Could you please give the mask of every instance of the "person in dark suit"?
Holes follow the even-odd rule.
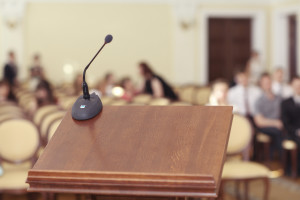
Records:
[[[10,51],[8,55],[9,57],[9,61],[5,64],[4,69],[4,79],[11,85],[9,86],[14,86],[16,83],[17,72],[18,68],[16,64],[15,57],[15,55],[13,51]]]
[[[288,138],[296,142],[298,146],[300,147],[300,82],[300,77],[296,77],[292,79],[293,96],[285,100],[281,103],[281,116],[284,126],[288,133]],[[299,155],[298,158],[298,172],[300,172],[300,157]],[[298,147],[298,154],[300,155],[300,149]]]
[[[288,133],[288,136],[295,141],[300,145],[300,77],[296,77],[292,79],[293,96],[283,101],[281,105],[281,115],[284,126]]]

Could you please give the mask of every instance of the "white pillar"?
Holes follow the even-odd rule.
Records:
[[[175,44],[174,53],[174,77],[175,83],[180,85],[190,83],[195,83],[196,73],[196,47],[196,10],[197,6],[195,1],[180,0],[173,4],[174,17],[175,21],[174,28],[174,46]]]
[[[1,75],[2,77],[3,66],[6,61],[7,63],[7,55],[9,51],[14,51],[16,55],[16,59],[19,67],[18,75],[18,79],[20,80],[24,79],[27,74],[27,66],[24,66],[24,43],[23,39],[24,27],[24,22],[23,18],[26,4],[25,0],[1,0],[0,5],[0,15],[1,13],[0,22],[0,34],[1,40],[0,38],[1,43],[0,48],[0,57]]]

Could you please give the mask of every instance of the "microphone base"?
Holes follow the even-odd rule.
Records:
[[[72,117],[73,119],[82,121],[83,120],[87,120],[92,118],[99,114],[102,110],[103,106],[101,101],[99,97],[94,93],[93,92],[90,96],[90,99],[84,99],[82,94],[73,105],[72,110]]]

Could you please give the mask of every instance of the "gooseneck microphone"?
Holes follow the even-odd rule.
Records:
[[[100,113],[103,107],[102,103],[99,97],[99,96],[94,93],[93,92],[90,96],[89,92],[88,85],[85,80],[85,75],[87,70],[91,64],[98,55],[102,49],[103,49],[106,44],[111,42],[113,38],[112,35],[107,35],[105,38],[104,44],[102,46],[95,55],[85,68],[83,74],[83,84],[82,82],[83,95],[80,96],[73,105],[72,110],[72,115],[73,119],[80,120],[85,120],[90,119],[94,117],[99,113]]]

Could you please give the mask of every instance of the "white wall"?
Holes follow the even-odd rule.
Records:
[[[41,52],[48,76],[54,81],[58,82],[71,79],[71,75],[65,74],[62,67],[67,64],[72,65],[75,71],[81,72],[103,43],[105,35],[109,33],[115,37],[112,43],[106,46],[99,57],[95,59],[87,74],[88,80],[93,82],[103,76],[105,72],[112,71],[119,77],[127,75],[134,77],[138,76],[137,66],[138,62],[142,60],[149,61],[156,71],[164,76],[169,80],[173,81],[173,42],[172,19],[171,7],[166,5],[156,4],[147,5],[141,4],[124,4],[120,3],[116,4],[92,3],[33,3],[28,3],[28,8],[26,17],[25,40],[25,49],[26,65],[30,65],[30,57],[36,52]]]

